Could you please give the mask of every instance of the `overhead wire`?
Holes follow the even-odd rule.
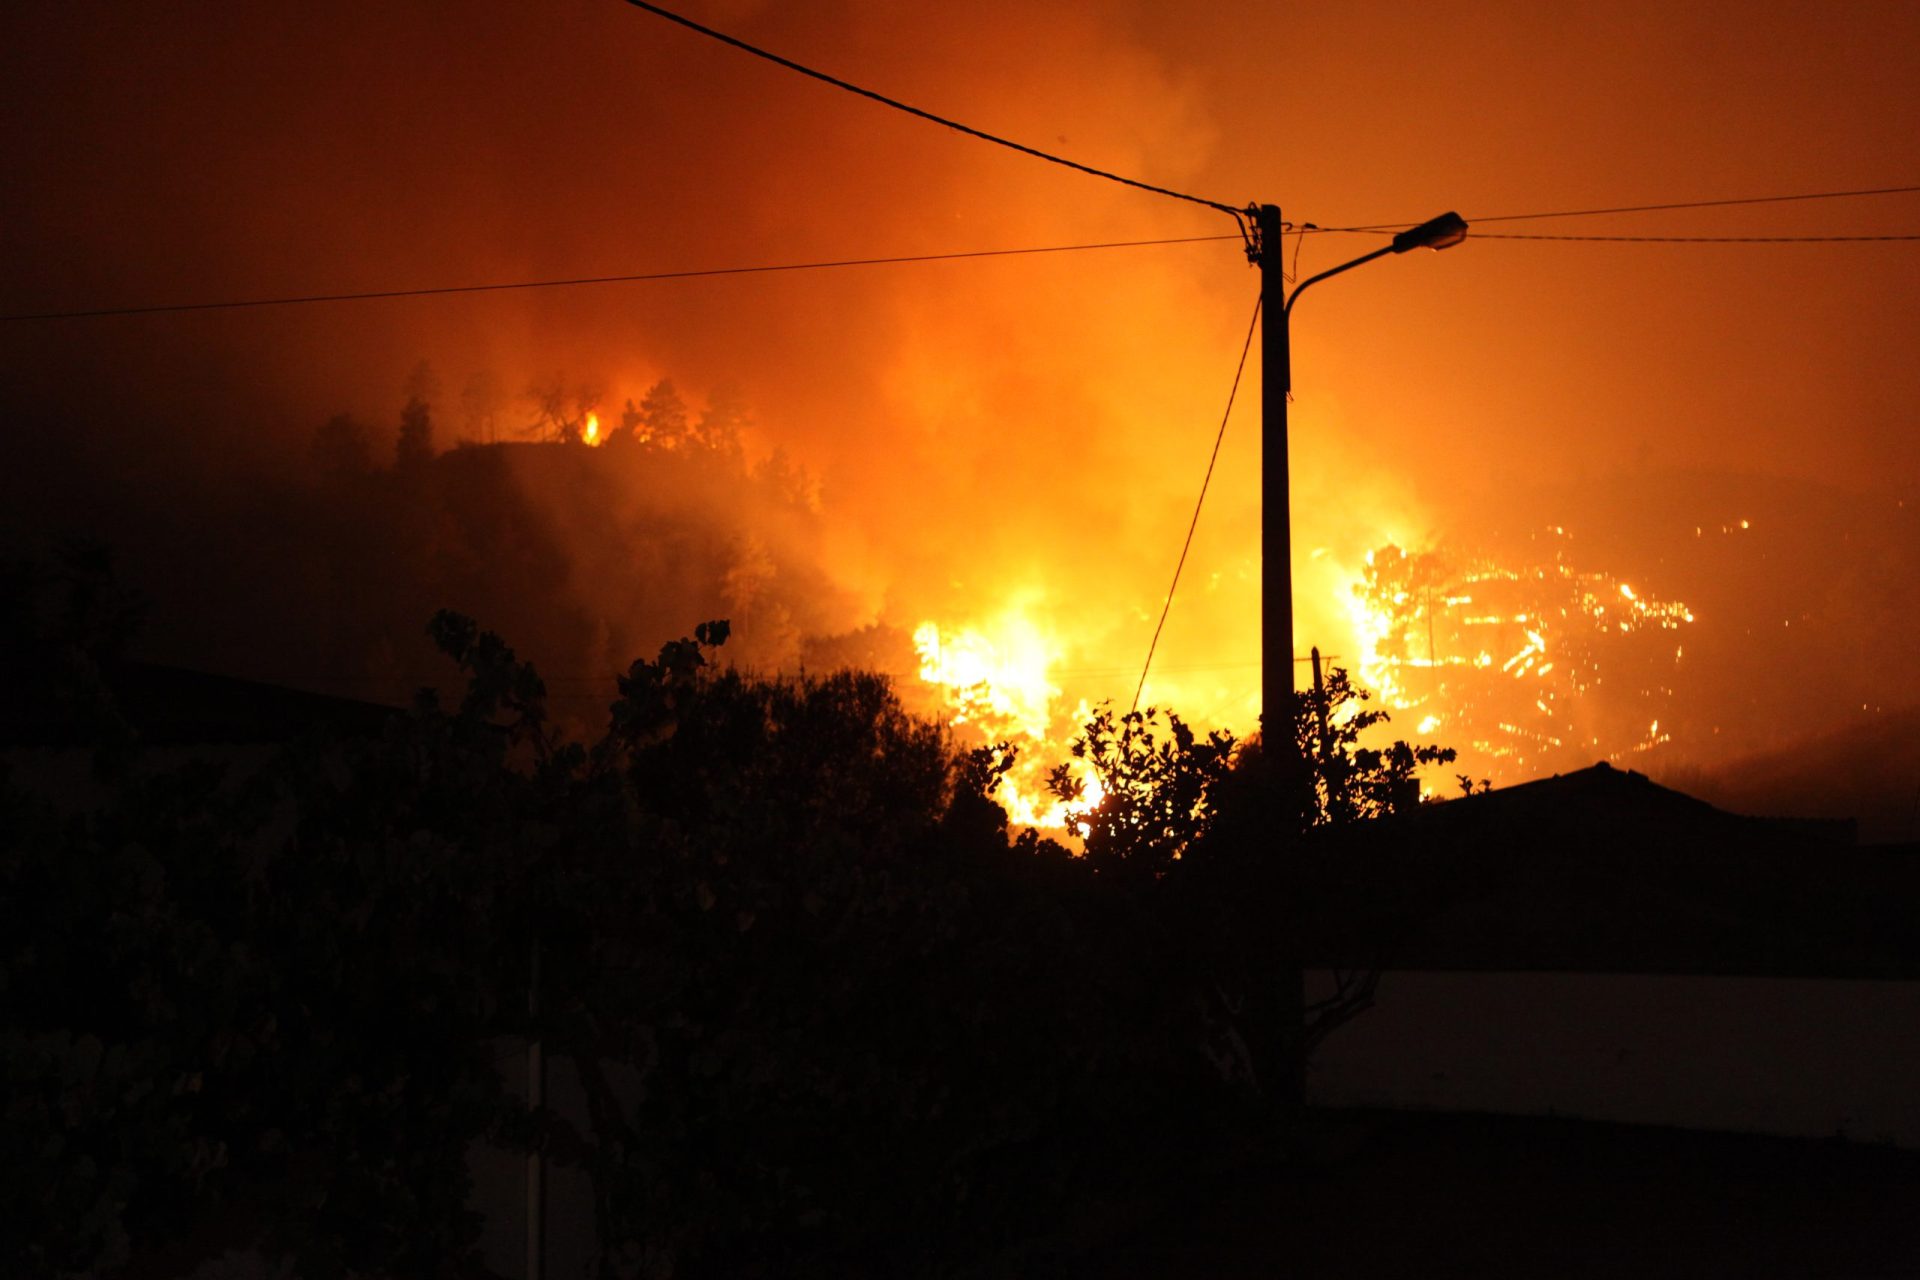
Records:
[[[625,0],[628,4],[732,47],[801,74],[916,117],[1038,159],[1144,191],[1208,207],[1232,216],[1238,222],[1244,217],[1242,208],[1135,179],[1049,153],[934,113],[855,84],[754,45],[645,0]]]
[[[1232,234],[1215,235],[878,257],[582,277],[270,297],[20,313],[0,315],[0,322],[56,320],[223,310],[527,290],[875,266],[1172,245],[1240,239]]]
[[[1602,215],[1715,207],[1721,207],[1904,194],[1920,192],[1920,185],[1865,189],[1654,204],[1621,207],[1485,216],[1472,219],[1477,223]]]
[[[604,285],[1045,254],[1236,240],[1244,237],[1224,234],[941,253],[842,259],[655,272],[323,293],[0,314],[0,322],[45,321],[214,311]],[[1920,241],[1920,233],[1754,236],[1589,235],[1474,231],[1474,240],[1703,244],[1873,243]],[[1916,192],[1920,187],[1893,187],[1867,190],[1511,215],[1475,217],[1474,224],[1532,219]],[[1307,234],[1390,234],[1412,223],[1390,223],[1329,227],[1288,223],[1286,234],[1296,236],[1294,260]]]
[[[1759,244],[1879,242],[1920,241],[1920,234],[1732,236],[1572,235],[1474,232],[1472,238],[1484,240],[1697,244]]]
[[[1468,220],[1475,226],[1487,223],[1742,206],[1920,193],[1920,184],[1863,189],[1732,198],[1498,215],[1477,215]],[[1320,232],[1390,232],[1416,225],[1416,221],[1370,222],[1338,227],[1318,227],[1308,224],[1302,229]],[[1749,239],[1768,242],[1792,239],[1822,240],[1845,239],[1912,239],[1908,236],[1864,236],[1860,237],[1743,237],[1669,238],[1683,242],[1739,242]],[[1522,238],[1516,235],[1474,232],[1474,239]],[[1629,239],[1635,237],[1583,237]]]
[[[1157,645],[1169,613],[1193,539],[1233,408],[1265,297],[1263,293],[1256,300],[1220,424],[1215,437],[1203,480],[1163,606],[1152,636],[1130,710],[1137,711]]]
[[[1694,244],[1768,244],[1920,241],[1920,233],[1823,235],[1717,236],[1603,235],[1485,232],[1470,232],[1472,240],[1485,240]],[[1377,235],[1393,235],[1390,229],[1367,227],[1315,228],[1320,232]]]

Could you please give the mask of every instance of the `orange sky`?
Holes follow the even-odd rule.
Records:
[[[0,91],[4,310],[20,311],[1227,233],[1225,216],[1078,175],[960,137],[744,57],[615,1],[86,7],[22,0],[0,22],[15,65]],[[490,368],[511,388],[553,371],[634,394],[663,372],[694,392],[736,381],[774,443],[818,469],[840,528],[836,567],[870,621],[965,613],[1019,595],[1074,630],[1082,664],[1136,662],[1183,529],[1257,285],[1236,244],[1219,244],[360,305],[7,327],[9,431],[26,432],[32,404],[85,405],[105,436],[27,455],[51,470],[160,464],[183,445],[266,466],[290,465],[315,423],[343,407],[390,419],[408,368],[427,357],[450,386]],[[682,0],[686,13],[875,89],[1079,160],[1232,203],[1260,200],[1323,226],[1835,190],[1920,183],[1920,8],[1907,4],[1220,4]],[[1916,328],[1920,243],[1753,246],[1469,242],[1444,254],[1388,259],[1317,289],[1295,315],[1296,546],[1351,557],[1384,535],[1415,540],[1524,488],[1684,467],[1790,477],[1882,496],[1920,490]],[[1258,510],[1256,380],[1245,389],[1162,658],[1216,669],[1200,701],[1244,699],[1256,638],[1245,604]],[[1516,224],[1480,230],[1673,235],[1867,234],[1920,232],[1920,195]],[[1301,271],[1322,269],[1378,242],[1324,235],[1304,244]],[[1338,628],[1339,602],[1302,600],[1302,645]],[[216,402],[240,408],[182,440],[173,427]],[[1920,698],[1909,661],[1888,677],[1904,701]]]

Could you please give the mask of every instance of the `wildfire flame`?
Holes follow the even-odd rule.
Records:
[[[1446,741],[1488,772],[1528,773],[1549,763],[1572,765],[1651,749],[1672,740],[1655,719],[1650,729],[1611,723],[1592,695],[1610,673],[1636,706],[1659,705],[1674,692],[1660,680],[1683,660],[1684,647],[1659,637],[1696,621],[1691,609],[1598,571],[1575,568],[1564,528],[1544,530],[1552,556],[1541,563],[1509,565],[1481,556],[1454,556],[1437,551],[1411,552],[1391,544],[1369,552],[1347,603],[1359,644],[1358,677],[1389,709],[1421,712],[1420,733],[1445,725],[1454,732]]]
[[[1050,725],[1050,702],[1060,691],[1047,677],[1057,653],[1031,621],[1017,614],[1006,614],[996,623],[992,638],[973,626],[944,634],[934,622],[925,622],[913,633],[922,681],[947,689],[955,725],[974,723],[1003,732],[1009,729],[1029,739],[1045,741]]]
[[[1565,529],[1544,530],[1544,554],[1514,560],[1441,549],[1411,551],[1389,543],[1376,548],[1339,586],[1352,632],[1350,671],[1394,718],[1376,734],[1413,737],[1460,751],[1458,767],[1476,777],[1517,780],[1542,771],[1652,750],[1673,740],[1661,718],[1641,714],[1668,706],[1684,648],[1673,635],[1696,620],[1690,607],[1607,573],[1577,565]],[[983,742],[1013,742],[1021,753],[997,795],[1015,823],[1072,833],[1077,817],[1101,798],[1096,778],[1075,768],[1089,787],[1085,800],[1069,806],[1045,791],[1046,768],[1071,759],[1070,744],[1090,715],[1085,700],[1063,715],[1060,658],[1077,643],[1011,607],[989,621],[948,628],[926,621],[913,633],[921,680],[957,731]]]
[[[1492,556],[1443,546],[1414,551],[1385,539],[1351,570],[1325,548],[1315,551],[1314,605],[1301,614],[1329,633],[1315,638],[1395,717],[1385,736],[1406,735],[1458,750],[1460,767],[1476,776],[1515,780],[1545,770],[1654,750],[1672,741],[1670,674],[1685,657],[1675,633],[1696,620],[1686,604],[1657,597],[1653,588],[1576,564],[1566,528],[1536,530],[1537,554]],[[965,743],[1012,745],[1016,754],[995,795],[1015,823],[1070,835],[1105,793],[1091,769],[1072,757],[1071,744],[1092,715],[1088,699],[1129,694],[1132,653],[1119,658],[1112,627],[1093,635],[1074,630],[1073,620],[1044,620],[1022,596],[993,613],[958,622],[923,621],[913,632],[921,694]],[[1189,724],[1248,732],[1259,709],[1257,666],[1202,652],[1184,668],[1163,664],[1153,672],[1152,699],[1165,706],[1170,697]],[[1048,771],[1064,762],[1084,787],[1081,800],[1062,802],[1046,786]],[[607,443],[598,413],[586,412],[577,437],[591,447]],[[1066,655],[1108,666],[1066,669]],[[1245,588],[1244,573],[1227,586]]]
[[[1075,819],[1097,805],[1104,794],[1098,778],[1082,765],[1074,769],[1085,790],[1079,800],[1066,802],[1046,791],[1045,776],[1049,766],[1069,759],[1068,742],[1091,713],[1083,701],[1069,718],[1056,716],[1055,703],[1061,692],[1049,674],[1061,655],[1061,646],[1027,615],[1010,608],[986,623],[944,631],[933,621],[922,622],[913,635],[921,680],[938,694],[952,726],[983,743],[1011,742],[1018,751],[1013,765],[1001,780],[996,795],[1014,825],[1066,831],[1075,828]]]

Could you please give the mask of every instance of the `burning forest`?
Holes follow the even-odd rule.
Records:
[[[1140,680],[1144,641],[1161,591],[1142,570],[1126,581],[1132,627],[1083,608],[1043,572],[996,578],[961,552],[933,582],[864,583],[846,559],[863,523],[842,494],[776,444],[782,432],[728,386],[690,403],[667,377],[629,389],[548,376],[517,397],[475,393],[501,379],[474,373],[457,397],[424,365],[408,377],[409,396],[385,431],[343,414],[314,429],[305,465],[259,494],[221,493],[207,506],[236,524],[269,507],[276,518],[253,525],[247,553],[171,574],[192,556],[162,532],[129,557],[156,605],[149,645],[158,654],[335,693],[401,703],[433,675],[416,614],[427,597],[495,621],[545,673],[557,715],[582,735],[595,730],[613,674],[697,617],[728,617],[734,629],[727,662],[765,673],[867,669],[887,675],[910,706],[947,724],[959,746],[1006,744],[1015,750],[997,795],[1015,824],[1062,835],[1099,793],[1069,804],[1045,784],[1099,706],[1154,705],[1243,737],[1258,729],[1258,665],[1248,655],[1244,623],[1187,635]],[[1706,781],[1731,762],[1792,740],[1755,735],[1750,684],[1783,641],[1843,648],[1900,625],[1901,598],[1862,596],[1755,639],[1753,617],[1820,590],[1817,581],[1782,571],[1777,605],[1727,594],[1766,572],[1784,531],[1833,521],[1849,554],[1910,558],[1906,507],[1843,513],[1832,496],[1722,477],[1669,474],[1631,482],[1671,509],[1623,535],[1595,495],[1522,494],[1499,515],[1410,536],[1348,517],[1341,545],[1306,548],[1300,609],[1309,640],[1392,717],[1378,737],[1413,736],[1455,749],[1457,761],[1422,778],[1427,795],[1453,794],[1456,776],[1503,785],[1604,760]],[[1179,606],[1207,618],[1248,616],[1258,596],[1250,565],[1209,567]],[[1854,706],[1861,724],[1899,710],[1900,671]],[[222,600],[246,600],[246,620],[222,607]],[[1558,509],[1584,525],[1544,523]]]

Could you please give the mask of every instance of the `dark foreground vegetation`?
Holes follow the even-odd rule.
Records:
[[[1113,793],[1092,818],[1084,857],[1009,827],[990,794],[1006,750],[957,751],[941,728],[904,713],[884,679],[854,672],[791,681],[749,677],[713,663],[728,626],[710,623],[621,675],[601,737],[568,742],[549,726],[541,678],[502,641],[453,613],[433,619],[432,639],[465,677],[457,704],[426,693],[377,732],[317,732],[255,757],[149,751],[113,702],[110,674],[129,619],[99,564],[73,560],[58,572],[9,570],[6,661],[85,734],[72,794],[10,778],[0,799],[0,983],[6,997],[0,1267],[7,1275],[178,1275],[234,1247],[294,1259],[300,1276],[476,1274],[467,1156],[476,1143],[536,1150],[591,1179],[601,1275],[914,1274],[1003,1265],[1088,1198],[1146,1196],[1284,1139],[1275,1016],[1274,840],[1316,820],[1365,813],[1415,758],[1340,750],[1337,783],[1282,814],[1243,795],[1251,751],[1153,716],[1100,717],[1081,746]],[[502,1051],[532,1036],[577,1067],[588,1097],[584,1126],[505,1096]]]
[[[1202,1275],[1212,1280],[1261,1280],[1294,1275],[1322,1280],[1400,1280],[1405,1277],[1472,1277],[1478,1280],[1620,1280],[1883,1280],[1920,1274],[1920,1153],[1835,1140],[1715,1133],[1553,1118],[1352,1110],[1310,1114],[1301,1157],[1262,1172],[1244,1168],[1197,1180],[1166,1201],[1146,1207],[1095,1245],[1071,1253],[1051,1274],[1139,1280]]]

